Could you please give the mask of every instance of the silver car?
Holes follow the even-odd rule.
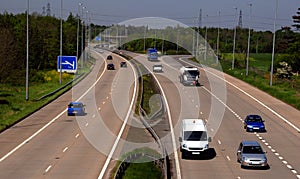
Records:
[[[241,168],[248,167],[262,167],[267,169],[269,167],[265,153],[260,145],[257,141],[242,141],[239,146],[237,152],[237,161],[241,164]]]

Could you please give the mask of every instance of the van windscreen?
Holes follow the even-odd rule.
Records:
[[[204,131],[185,131],[184,134],[184,140],[189,141],[207,141],[207,133]]]

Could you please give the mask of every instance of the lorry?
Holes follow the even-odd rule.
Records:
[[[150,48],[148,49],[147,50],[147,59],[150,61],[158,61],[158,51],[154,48]]]
[[[180,134],[179,140],[180,144],[180,150],[182,154],[183,159],[190,155],[192,156],[194,155],[207,154],[209,147],[209,142],[211,142],[211,137],[208,137],[207,130],[205,123],[202,119],[183,119]]]
[[[195,67],[188,66],[184,66],[180,68],[180,73],[179,77],[180,81],[183,85],[188,85],[199,86],[200,84],[198,80],[199,78],[200,73],[198,69]]]

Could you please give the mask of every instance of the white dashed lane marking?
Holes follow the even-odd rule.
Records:
[[[79,136],[79,134],[76,134],[75,138],[78,138]]]
[[[68,149],[68,147],[65,147],[63,151],[63,153],[67,151]]]
[[[46,173],[50,170],[52,166],[50,165],[46,168],[45,173]]]

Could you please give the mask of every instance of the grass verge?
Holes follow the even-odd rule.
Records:
[[[59,73],[54,70],[51,71],[43,72],[44,82],[29,82],[29,99],[27,102],[25,98],[26,92],[25,86],[14,85],[12,84],[0,84],[0,108],[1,106],[0,115],[0,131],[4,130],[18,122],[50,102],[67,91],[72,88],[72,84],[67,86],[56,93],[46,98],[40,100],[36,100],[43,96],[61,87],[72,80],[76,76],[69,74],[63,74],[62,78],[63,80],[61,85],[59,82]],[[90,71],[90,67],[95,62],[92,60],[88,62],[85,68],[78,71],[78,74],[87,73]],[[75,84],[82,79],[77,80],[72,83]]]

